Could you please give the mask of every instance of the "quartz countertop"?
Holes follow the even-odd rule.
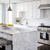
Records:
[[[33,27],[24,26],[16,25],[18,27],[9,28],[11,29],[5,28],[7,29],[1,28],[0,27],[0,32],[3,33],[14,34],[22,33],[25,32],[36,31],[37,29],[35,26]]]

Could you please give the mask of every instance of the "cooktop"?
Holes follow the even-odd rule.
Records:
[[[40,27],[50,28],[50,26],[37,26]]]

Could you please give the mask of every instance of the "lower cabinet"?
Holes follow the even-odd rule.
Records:
[[[0,33],[0,37],[8,40],[12,40],[12,35],[8,33]]]

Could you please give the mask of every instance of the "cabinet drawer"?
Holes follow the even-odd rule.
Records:
[[[3,33],[0,33],[0,37],[3,37]]]
[[[2,37],[8,40],[12,40],[12,35],[7,33],[0,33],[0,37]]]
[[[10,34],[7,35],[8,39],[8,40],[12,40],[12,35]]]

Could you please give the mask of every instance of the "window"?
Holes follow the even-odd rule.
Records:
[[[12,11],[9,11],[9,23],[12,24]]]
[[[0,23],[2,23],[2,5],[0,3]]]
[[[6,24],[12,24],[12,11],[8,11],[9,5],[10,4],[6,4]],[[11,3],[11,7],[12,9],[12,5]]]
[[[9,13],[9,24],[12,24],[12,11],[8,11]],[[11,7],[12,9],[12,5],[11,3]]]

